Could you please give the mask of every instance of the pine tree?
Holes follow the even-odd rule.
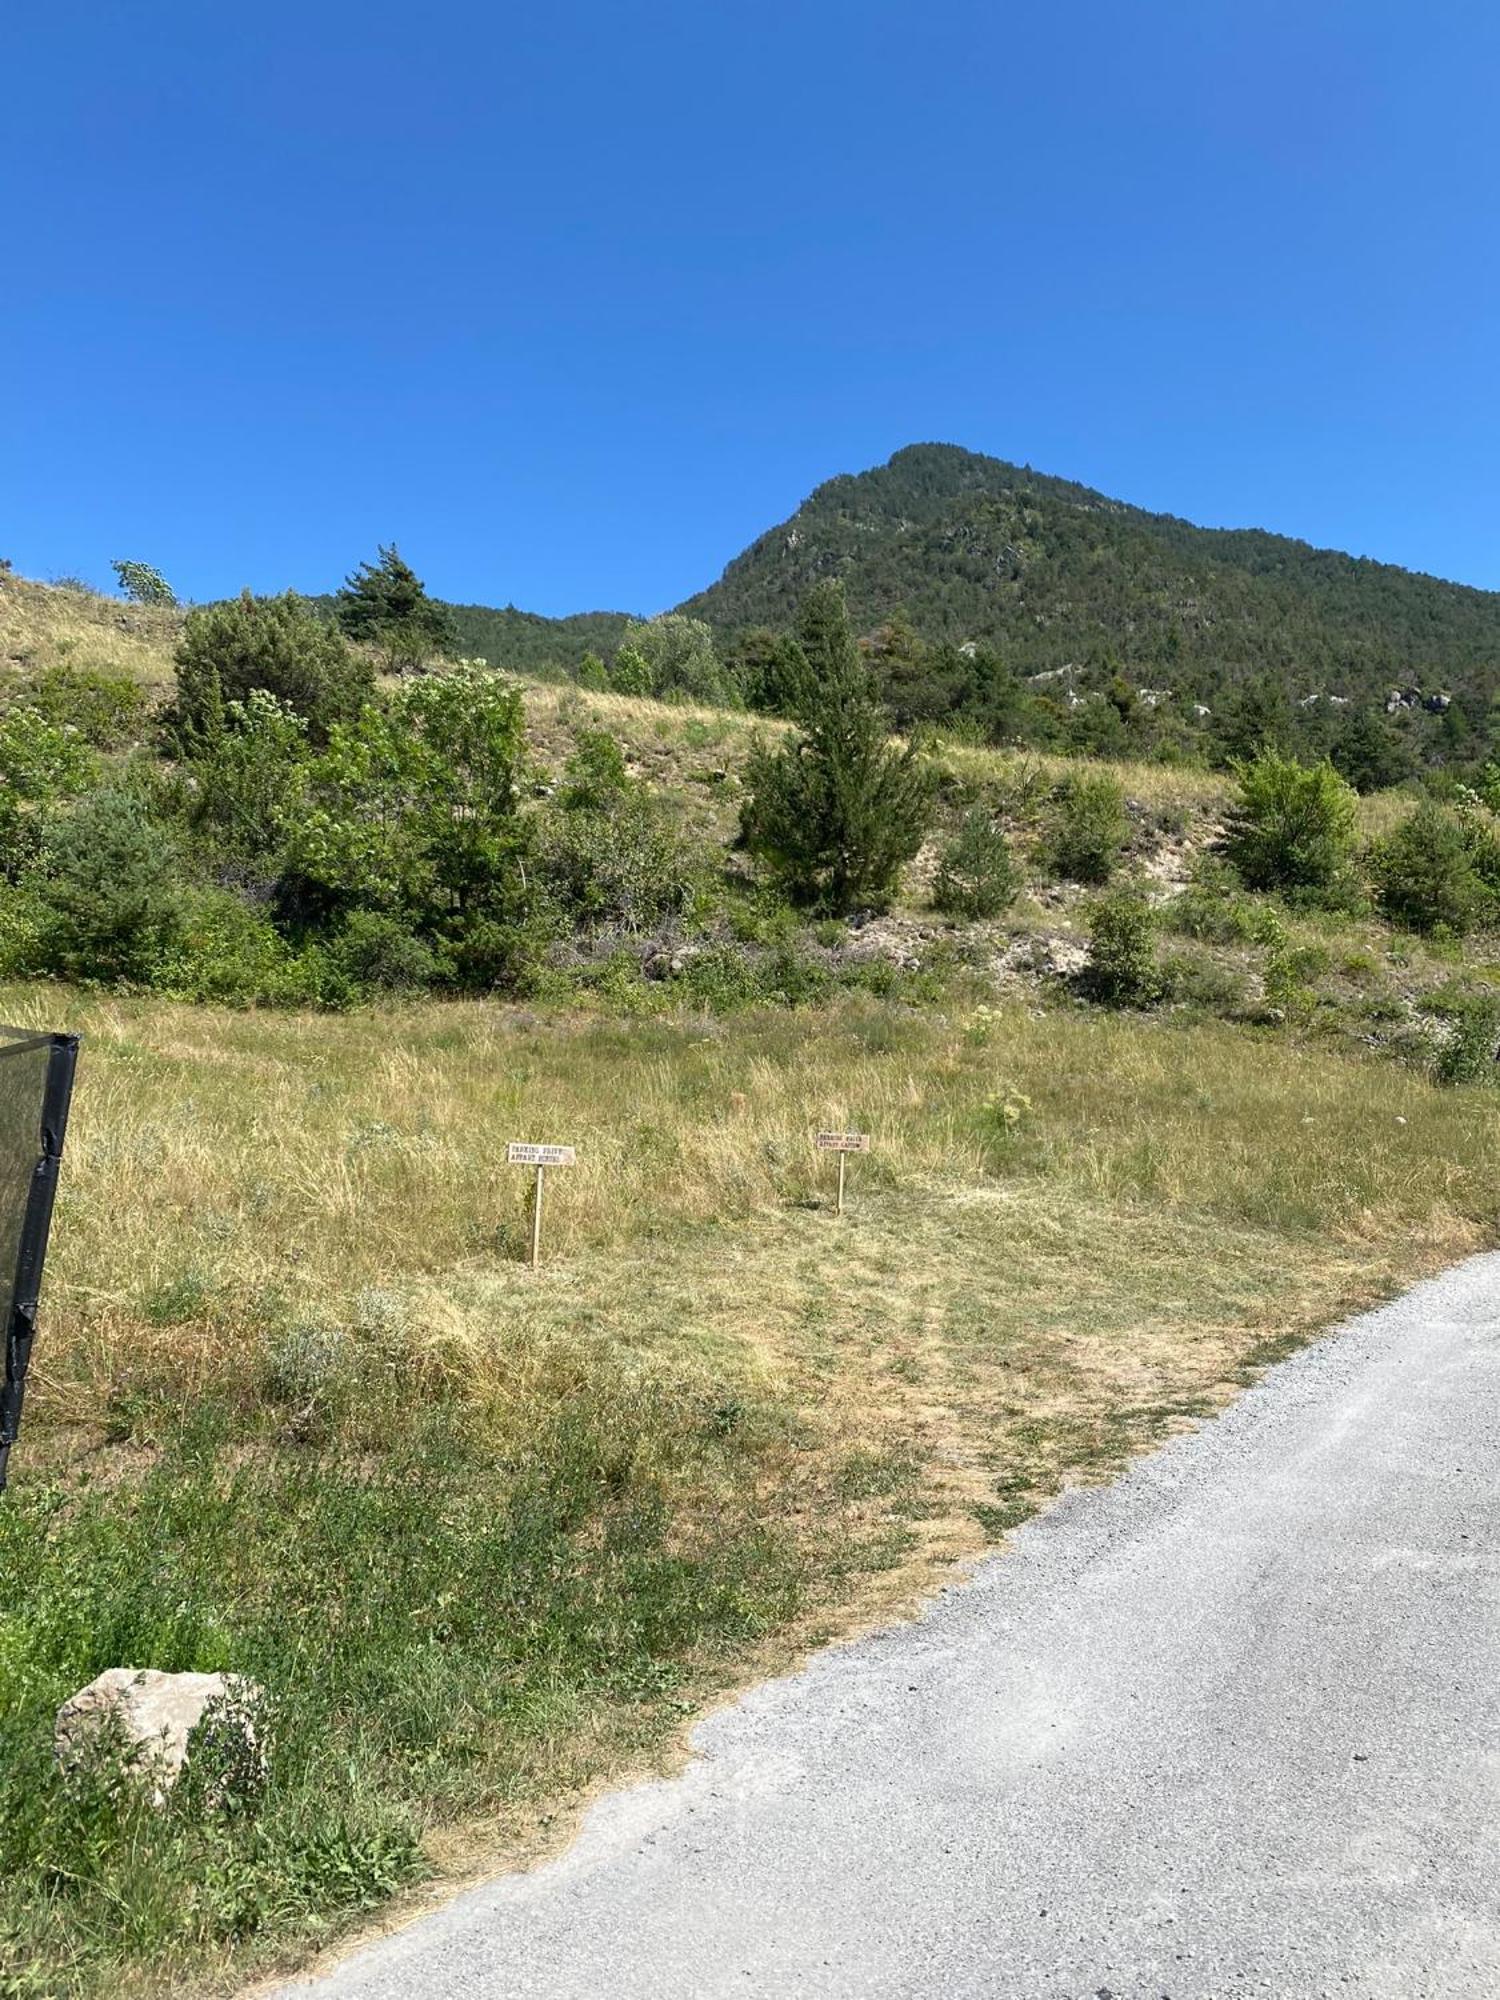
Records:
[[[392,544],[378,547],[378,563],[363,562],[345,581],[335,603],[339,625],[350,638],[382,646],[397,670],[418,665],[429,655],[452,647],[454,635],[447,607],[427,596],[423,583]]]
[[[761,747],[750,758],[742,831],[746,846],[798,904],[838,915],[887,903],[903,865],[917,853],[929,818],[931,786],[913,751],[894,745],[851,632],[841,587],[835,583],[816,584],[803,601],[798,634],[810,677],[801,715],[802,733],[778,753]]]

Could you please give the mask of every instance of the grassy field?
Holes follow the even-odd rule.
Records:
[[[175,1991],[294,1961],[389,1896],[487,1853],[526,1852],[590,1782],[663,1754],[702,1700],[827,1634],[909,1602],[940,1563],[992,1540],[1065,1482],[1091,1479],[1220,1402],[1265,1362],[1339,1314],[1492,1237],[1500,1183],[1491,1097],[1239,1027],[999,1005],[956,990],[947,1008],[919,1012],[854,996],[827,1010],[633,1021],[469,1003],[327,1017],[256,1015],[15,989],[0,996],[5,1018],[81,1026],[86,1042],[26,1432],[0,1518],[0,1567],[11,1581],[0,1623],[0,1994]],[[112,1664],[239,1667],[268,1686],[277,1708],[272,1784],[254,1811],[205,1816],[188,1797],[160,1816],[60,1786],[47,1762],[51,1709],[94,1672]],[[523,1266],[526,1177],[502,1164],[509,1137],[570,1140],[580,1165],[552,1176],[546,1268]],[[840,1221],[811,1133],[829,1122],[872,1130]]]

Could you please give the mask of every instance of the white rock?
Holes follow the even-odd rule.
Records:
[[[98,1739],[114,1737],[124,1768],[150,1786],[152,1802],[161,1806],[187,1763],[194,1731],[200,1732],[194,1750],[211,1745],[215,1767],[208,1803],[221,1804],[229,1794],[257,1789],[266,1776],[262,1689],[247,1677],[220,1673],[173,1673],[150,1669],[111,1668],[68,1699],[56,1713],[54,1751],[61,1770],[77,1769]]]

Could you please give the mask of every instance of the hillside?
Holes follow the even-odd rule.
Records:
[[[1408,867],[1423,896],[1448,881],[1442,932],[1393,928],[1370,844],[1413,819],[1409,792],[1349,800],[1347,871],[1323,898],[1255,891],[1214,850],[1237,801],[1233,775],[1165,763],[1112,763],[940,739],[928,754],[933,819],[885,908],[819,915],[792,905],[737,836],[760,742],[785,739],[783,720],[463,667],[371,681],[358,721],[313,739],[272,704],[183,743],[163,733],[182,615],[13,579],[0,583],[0,1019],[85,1036],[25,1421],[0,1515],[0,1569],[18,1582],[0,1616],[0,1812],[14,1864],[0,1875],[0,1994],[139,2000],[288,1971],[390,1899],[553,1843],[600,1780],[671,1762],[688,1718],[821,1638],[906,1605],[957,1557],[995,1541],[1058,1490],[1108,1476],[1343,1312],[1495,1236],[1500,815],[1442,808]],[[64,1783],[51,1753],[57,1705],[120,1662],[249,1674],[271,1701],[270,1773],[229,1811],[199,1812],[193,1774],[167,1812],[100,1773]],[[512,1137],[577,1148],[548,1186],[542,1267],[528,1267],[530,1179],[505,1158]],[[869,1132],[839,1214],[820,1128]],[[941,876],[976,825],[1004,847],[957,869],[958,900]],[[328,634],[304,611],[298,658],[324,658]],[[298,637],[294,620],[259,659],[276,669]]]
[[[1284,679],[1294,700],[1314,691],[1381,699],[1397,684],[1444,690],[1487,705],[1500,663],[1500,596],[1257,530],[1213,530],[1128,505],[1080,485],[945,444],[906,447],[879,468],[831,479],[730,563],[720,580],[679,607],[724,631],[790,624],[800,593],[819,576],[841,576],[856,623],[867,631],[903,609],[924,640],[991,643],[1013,670],[1030,676],[1078,664],[1117,662],[1130,677],[1209,700],[1226,682],[1266,671]]]
[[[631,620],[630,613],[609,611],[585,612],[557,618],[520,610],[513,605],[498,607],[475,604],[458,604],[438,599],[451,622],[457,652],[465,657],[485,659],[492,666],[508,671],[546,675],[577,668],[586,654],[604,655],[616,651]],[[330,617],[337,601],[332,594],[320,594],[309,600]]]

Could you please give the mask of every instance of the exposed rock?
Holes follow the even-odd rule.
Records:
[[[1037,978],[1069,979],[1084,969],[1088,958],[1087,948],[1079,939],[1054,933],[1038,933],[1012,937],[993,961],[992,970],[1002,980]]]
[[[58,1766],[65,1772],[79,1768],[93,1754],[118,1753],[121,1770],[149,1786],[152,1803],[161,1806],[189,1760],[206,1759],[212,1770],[205,1797],[211,1806],[259,1788],[267,1775],[263,1692],[255,1682],[238,1675],[218,1673],[172,1673],[151,1669],[111,1668],[68,1699],[57,1712],[53,1742]]]

